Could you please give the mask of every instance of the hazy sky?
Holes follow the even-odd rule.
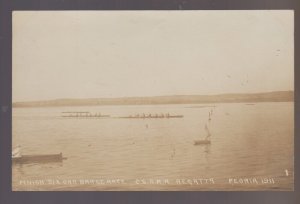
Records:
[[[263,92],[294,89],[294,57],[293,38],[294,34],[293,11],[275,11],[17,11],[13,12],[13,101],[44,100],[62,98],[85,98],[168,95],[238,93]]]

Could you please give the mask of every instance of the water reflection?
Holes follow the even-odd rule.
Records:
[[[31,170],[30,169],[34,170],[35,169],[40,169],[47,170],[56,169],[62,167],[63,167],[63,161],[59,161],[59,162],[35,163],[29,163],[25,164],[21,163],[17,163],[13,164],[13,173],[23,175],[27,174],[25,173]]]

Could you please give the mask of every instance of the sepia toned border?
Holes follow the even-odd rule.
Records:
[[[278,204],[282,203],[287,204],[293,204],[300,203],[299,194],[299,174],[295,174],[295,192],[285,192],[281,191],[275,192],[262,191],[252,192],[237,192],[233,191],[227,192],[147,192],[46,192],[13,192],[11,187],[11,159],[12,111],[11,103],[12,87],[12,11],[17,10],[249,10],[290,9],[295,11],[295,84],[295,155],[295,172],[299,171],[299,145],[300,143],[298,134],[299,130],[299,112],[298,103],[299,95],[298,91],[299,81],[296,79],[300,77],[297,68],[299,65],[299,41],[296,37],[299,32],[299,0],[249,0],[245,1],[241,0],[0,0],[0,204],[8,204],[21,203],[25,204],[44,203],[147,203],[226,203],[230,204],[241,203],[245,204],[249,203]]]

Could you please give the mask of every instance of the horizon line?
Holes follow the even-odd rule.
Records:
[[[286,90],[282,91],[282,90],[280,91],[276,91],[258,92],[243,92],[245,93],[237,92],[231,92],[215,94],[189,94],[183,95],[185,94],[164,95],[160,95],[144,96],[131,96],[113,97],[103,97],[85,98],[60,98],[50,99],[34,100],[12,101],[12,105],[14,103],[18,103],[37,102],[48,101],[67,100],[76,100],[95,99],[113,99],[132,98],[142,98],[161,97],[180,96],[214,96],[221,95],[240,94],[262,94],[266,93],[283,92],[294,92],[294,90]]]

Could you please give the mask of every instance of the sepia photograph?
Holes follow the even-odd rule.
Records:
[[[14,11],[12,17],[12,191],[294,191],[294,10],[211,10],[107,11]]]

